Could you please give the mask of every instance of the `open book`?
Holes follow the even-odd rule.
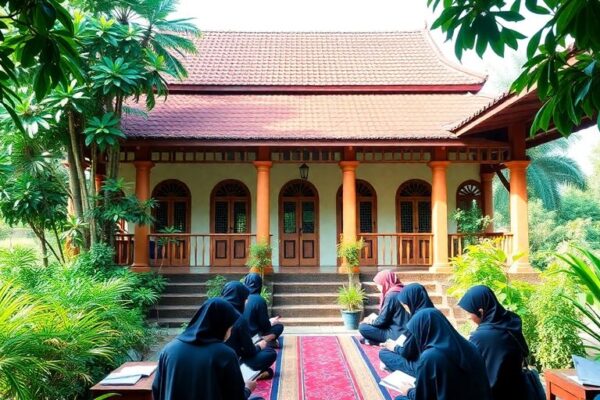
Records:
[[[400,371],[396,371],[384,378],[379,382],[380,385],[385,387],[396,391],[400,391],[400,389],[404,384],[408,384],[412,388],[414,388],[416,379],[413,377],[403,372]]]
[[[240,367],[242,374],[243,378],[245,382],[254,380],[260,375],[261,371],[257,371],[252,369],[245,364],[241,364]]]
[[[123,368],[121,371],[111,373],[100,382],[100,385],[109,386],[130,386],[134,385],[143,377],[147,377],[151,375],[156,369],[156,365],[141,365],[139,366],[132,366]]]

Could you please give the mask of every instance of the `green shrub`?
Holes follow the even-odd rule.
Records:
[[[266,243],[255,243],[250,246],[249,252],[249,256],[247,262],[247,267],[256,270],[260,275],[263,279],[265,269],[271,266],[272,260],[272,248],[270,244]]]
[[[362,310],[364,306],[364,302],[366,298],[366,294],[359,284],[350,284],[350,285],[339,288],[338,296],[337,300],[337,304],[341,306],[342,310],[352,312]]]
[[[522,318],[524,335],[530,347],[532,357],[531,361],[541,368],[562,368],[569,367],[571,362],[571,354],[581,354],[583,347],[577,332],[564,317],[577,318],[575,307],[569,302],[568,297],[575,297],[575,287],[572,280],[556,275],[557,267],[550,267],[541,274],[541,283],[534,285],[530,283],[511,279],[506,272],[506,254],[495,246],[493,241],[486,240],[476,245],[469,246],[465,254],[452,260],[454,273],[448,293],[458,299],[471,287],[477,285],[485,285],[491,288],[506,308],[518,314]]]
[[[529,303],[529,307],[536,321],[536,336],[529,344],[535,359],[536,365],[542,369],[557,368],[571,368],[571,354],[583,355],[584,351],[582,341],[577,331],[568,319],[578,319],[575,305],[568,299],[576,297],[576,287],[574,283],[567,275],[557,274],[558,269],[557,265],[551,265],[541,275],[541,283],[537,285]]]
[[[145,325],[145,308],[159,297],[155,290],[163,284],[154,277],[134,274],[127,269],[112,267],[112,255],[100,247],[89,253],[83,254],[71,265],[51,264],[47,267],[42,267],[31,249],[17,248],[0,252],[0,284],[2,288],[7,287],[12,297],[7,300],[16,304],[9,313],[0,316],[10,319],[12,329],[5,329],[4,320],[0,322],[0,398],[8,398],[54,400],[71,399],[84,395],[88,387],[112,369],[126,361],[131,360],[131,354],[146,352],[153,343],[155,337],[153,330]],[[19,355],[26,357],[34,370],[37,378],[12,381],[10,388],[2,379],[11,380],[14,374],[7,368],[2,368],[3,360]],[[25,338],[35,351],[28,353],[13,347]],[[25,383],[29,386],[22,393],[17,389],[11,388]],[[29,318],[16,318],[22,315],[29,315]],[[24,308],[22,304],[29,304],[30,308]],[[28,390],[34,397],[27,397]],[[23,336],[23,332],[28,332],[28,336]],[[1,375],[7,372],[12,375]]]
[[[207,297],[212,298],[220,296],[224,286],[227,282],[227,280],[224,276],[218,275],[213,278],[206,281],[207,291]]]
[[[268,287],[265,285],[263,285],[261,292],[261,296],[266,302],[269,307],[272,303],[272,294]]]

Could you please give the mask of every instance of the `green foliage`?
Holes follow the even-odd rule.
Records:
[[[218,275],[213,278],[206,281],[207,291],[207,297],[210,298],[219,297],[227,281],[225,277],[221,275]]]
[[[69,73],[79,76],[79,68],[77,64],[80,56],[75,49],[73,22],[68,10],[63,7],[59,1],[51,0],[0,0],[0,6],[3,10],[3,17],[0,21],[0,95],[0,102],[4,108],[11,116],[17,127],[23,130],[21,122],[14,109],[19,97],[14,90],[20,83],[16,63],[25,68],[30,68],[33,77],[31,82],[38,102],[54,87],[60,82],[66,80]]]
[[[571,354],[583,355],[584,351],[581,339],[577,330],[573,328],[572,321],[578,320],[577,310],[568,298],[576,296],[576,288],[572,280],[563,275],[556,273],[558,269],[555,264],[542,273],[540,282],[531,298],[528,306],[536,322],[534,338],[528,337],[530,348],[535,358],[536,364],[543,369],[558,368],[571,368]]]
[[[357,241],[349,242],[344,241],[342,236],[337,246],[337,256],[342,259],[344,263],[350,270],[354,268],[359,267],[360,263],[360,255],[364,245],[363,239]]]
[[[580,296],[570,296],[563,299],[571,303],[583,316],[586,320],[582,321],[569,314],[562,316],[566,322],[577,328],[579,332],[589,336],[590,340],[586,347],[600,359],[600,348],[598,344],[600,343],[600,258],[592,252],[586,249],[578,248],[578,253],[572,253],[560,256],[561,260],[567,264],[567,269],[563,269],[563,272],[576,282],[577,286],[581,291]]]
[[[557,217],[558,222],[562,223],[576,219],[589,219],[593,222],[600,222],[600,202],[598,197],[591,191],[585,191],[572,187],[568,187],[563,192],[561,198],[561,205],[558,210]]]
[[[264,284],[261,290],[261,296],[266,302],[268,306],[271,306],[272,304],[272,294],[269,288],[265,285]]]
[[[494,246],[493,241],[485,241],[470,247],[467,253],[453,260],[452,264],[455,269],[451,287],[447,292],[458,299],[472,286],[481,284],[490,287],[506,308],[518,314],[522,318],[524,335],[529,345],[532,356],[531,361],[541,368],[564,368],[570,366],[570,354],[581,354],[583,346],[578,334],[562,316],[577,319],[576,309],[566,298],[574,296],[574,282],[556,274],[556,267],[551,267],[541,274],[541,282],[537,284],[516,280],[511,280],[505,272],[506,256]]]
[[[600,3],[595,1],[551,0],[513,0],[508,2],[504,0],[428,0],[428,4],[435,10],[440,7],[444,9],[434,23],[433,28],[441,28],[449,40],[454,38],[456,55],[460,58],[465,50],[474,49],[481,57],[488,47],[502,57],[506,48],[517,49],[524,35],[517,30],[526,12],[547,16],[547,21],[540,30],[530,37],[527,44],[527,59],[522,68],[522,72],[511,88],[518,93],[536,86],[539,98],[544,104],[535,117],[531,129],[532,135],[540,131],[548,131],[552,123],[562,135],[568,135],[587,118],[597,121],[600,128],[600,66],[600,28],[596,21],[600,13]],[[506,23],[514,23],[514,29],[506,27]]]
[[[117,143],[119,139],[125,139],[126,137],[124,133],[118,128],[120,124],[120,119],[113,112],[104,114],[101,118],[96,117],[92,117],[88,124],[88,126],[85,130],[84,133],[86,137],[85,142],[86,146],[90,146],[94,142],[100,151],[104,151],[109,146],[113,146]]]
[[[3,311],[0,316],[0,398],[64,400],[82,397],[89,386],[110,370],[131,358],[132,353],[145,351],[152,344],[154,335],[144,324],[145,308],[158,299],[158,290],[165,284],[160,277],[137,275],[126,270],[112,267],[112,252],[105,245],[83,255],[72,265],[51,264],[47,267],[41,267],[31,249],[18,248],[0,251],[0,305]]]
[[[257,271],[263,278],[265,269],[271,266],[272,260],[272,248],[269,243],[263,242],[265,243],[255,243],[250,245],[249,256],[246,264],[249,268]]]
[[[337,304],[341,306],[344,311],[350,311],[350,312],[362,310],[364,306],[364,302],[366,298],[366,294],[359,284],[349,284],[348,286],[344,286],[339,289],[338,293]]]

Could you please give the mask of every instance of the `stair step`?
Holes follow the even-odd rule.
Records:
[[[291,282],[296,283],[302,282],[303,283],[311,282],[309,283],[322,282],[335,282],[339,284],[349,281],[347,275],[336,273],[320,273],[288,274],[282,273],[280,274],[276,274],[272,276],[274,284],[287,283]]]
[[[343,326],[342,318],[338,310],[338,315],[334,317],[293,317],[282,319],[282,321],[285,326]]]
[[[274,293],[282,294],[301,293],[311,293],[315,294],[320,293],[337,293],[339,289],[343,284],[339,282],[282,282],[280,283],[275,283],[273,287]]]
[[[161,296],[158,305],[172,306],[185,305],[194,305],[198,307],[204,302],[205,302],[207,298],[206,294],[192,293],[166,293]]]

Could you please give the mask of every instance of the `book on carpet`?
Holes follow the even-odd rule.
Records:
[[[589,360],[585,358],[574,355],[571,356],[573,360],[577,376],[579,380],[583,385],[596,386],[600,386],[600,362]]]
[[[257,334],[252,337],[253,344],[255,344],[255,345],[262,340],[262,337],[258,334]]]
[[[400,389],[404,384],[408,384],[412,388],[414,388],[416,379],[413,377],[403,372],[399,371],[394,371],[393,373],[382,379],[379,383],[380,385],[385,387],[396,391],[400,391]]]
[[[142,374],[135,374],[119,372],[113,372],[103,379],[100,383],[100,385],[109,386],[133,386],[142,378]]]
[[[245,364],[241,364],[240,367],[242,374],[243,378],[245,382],[254,380],[260,375],[261,371],[257,371],[252,369]]]

